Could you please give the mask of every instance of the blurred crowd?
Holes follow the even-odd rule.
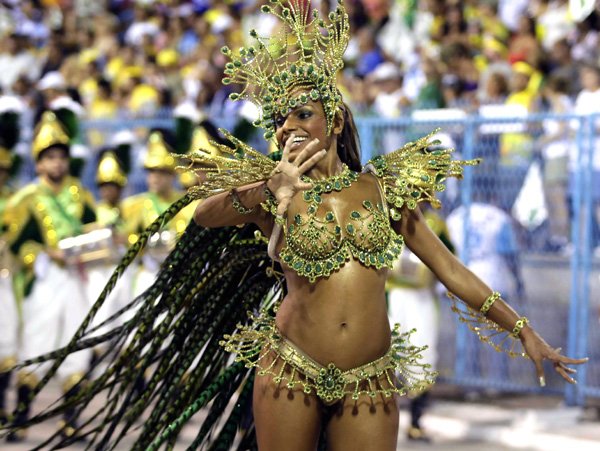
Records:
[[[411,116],[421,111],[447,111],[440,119],[451,119],[474,113],[486,117],[518,117],[537,112],[589,114],[600,112],[600,7],[597,2],[574,2],[558,0],[344,0],[351,22],[352,35],[339,81],[345,99],[357,115],[392,119]],[[66,105],[79,119],[120,121],[139,118],[170,118],[182,104],[219,123],[218,118],[242,117],[251,122],[257,113],[242,102],[232,102],[228,96],[237,87],[221,85],[226,60],[220,51],[224,44],[234,49],[242,45],[252,27],[267,35],[276,26],[272,18],[260,12],[261,0],[22,0],[0,1],[0,88],[3,95],[16,98],[24,105],[22,141],[26,142],[44,110]],[[534,157],[544,158],[543,175],[553,237],[562,247],[568,239],[568,185],[577,157],[571,146],[578,124],[549,120],[532,127],[493,130],[479,141],[480,155],[486,157],[488,173],[507,167],[506,176],[495,181],[511,189],[501,205],[510,210]],[[377,151],[392,150],[413,136],[406,134],[385,132]],[[107,134],[89,133],[83,141],[94,150],[107,143]],[[326,13],[336,6],[336,0],[312,0],[312,5]],[[596,152],[593,180],[600,180],[600,152]]]
[[[552,107],[552,93],[566,94],[573,98],[584,90],[593,91],[598,80],[590,81],[579,76],[584,68],[597,72],[599,55],[599,10],[595,10],[583,18],[574,17],[567,0],[421,0],[345,0],[353,34],[346,56],[346,70],[339,76],[346,100],[360,113],[396,117],[411,109],[454,107],[471,112],[486,104],[519,103],[531,111]],[[252,27],[267,35],[274,25],[270,17],[260,13],[261,0],[92,1],[88,0],[6,0],[0,3],[0,85],[3,93],[19,96],[27,105],[39,109],[52,95],[45,92],[64,88],[82,107],[86,118],[146,117],[189,100],[211,116],[224,116],[235,107],[229,104],[226,94],[233,88],[220,85],[226,59],[220,53],[221,46],[240,47]],[[327,13],[335,1],[319,0],[311,3]]]

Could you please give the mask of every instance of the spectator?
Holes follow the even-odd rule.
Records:
[[[580,171],[592,165],[593,173],[591,181],[592,185],[585,189],[592,189],[592,196],[594,207],[594,216],[596,228],[600,227],[600,150],[600,121],[596,120],[594,126],[593,136],[589,136],[589,128],[585,127],[580,133],[584,133],[582,139],[576,141],[582,143],[582,148],[576,147],[576,151],[572,155],[570,161],[570,168],[571,172],[570,179],[572,183],[576,181],[576,176],[573,172],[577,170],[577,162],[583,152]],[[587,116],[600,113],[600,67],[596,64],[586,64],[581,68],[580,81],[583,88],[576,98],[574,112],[579,115]],[[597,253],[600,254],[600,249],[597,248]]]
[[[10,93],[14,82],[22,75],[26,76],[35,81],[39,73],[39,63],[33,52],[28,49],[28,37],[13,31],[4,41],[0,55],[0,66],[2,69],[0,72],[0,87],[5,93]]]
[[[571,53],[571,46],[567,39],[560,39],[554,43],[548,56],[549,70],[549,75],[557,78],[561,78],[569,81],[569,95],[574,98],[581,90],[581,86],[579,81],[580,63],[573,59]]]
[[[518,26],[510,40],[509,47],[508,59],[511,64],[519,61],[523,61],[533,66],[537,66],[540,60],[542,52],[541,47],[536,36],[536,22],[534,18],[524,14],[519,19]]]
[[[363,27],[357,34],[359,53],[358,60],[356,64],[356,74],[360,77],[364,77],[376,69],[377,66],[384,62],[384,57],[375,40],[375,34],[371,27]]]
[[[549,229],[549,237],[546,244],[547,250],[554,251],[564,249],[569,241],[569,216],[567,203],[568,155],[572,140],[570,136],[567,121],[563,120],[548,119],[543,121],[544,135],[537,140],[536,147],[540,150],[544,163],[543,176],[545,197],[548,210]],[[543,89],[542,94],[549,105],[550,112],[554,114],[571,114],[573,109],[573,103],[568,94],[569,90],[569,81],[555,76],[551,76]]]
[[[597,61],[599,54],[598,49],[600,38],[598,30],[598,24],[599,20],[598,15],[595,11],[582,21],[577,23],[576,29],[572,37],[573,44],[571,53],[574,60],[581,62],[593,61]]]
[[[477,97],[481,103],[495,103],[495,101],[490,102],[490,87],[488,81],[495,74],[496,74],[494,83],[498,84],[501,76],[504,80],[504,84],[510,78],[512,71],[511,65],[507,60],[508,49],[504,43],[497,39],[490,37],[486,37],[483,41],[483,45],[482,54],[484,58],[484,67],[480,73]],[[497,93],[492,95],[492,98],[498,97]],[[491,88],[493,93],[493,91],[498,89]]]

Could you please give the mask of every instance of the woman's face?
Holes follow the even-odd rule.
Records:
[[[327,136],[327,123],[325,113],[321,102],[310,101],[306,104],[290,110],[286,116],[278,116],[275,118],[276,132],[276,138],[280,147],[283,147],[292,134],[294,135],[294,142],[290,150],[290,162],[292,162],[310,141],[316,138],[326,150],[330,150],[334,144],[334,140],[332,135]]]

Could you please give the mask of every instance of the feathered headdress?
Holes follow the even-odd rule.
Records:
[[[330,134],[337,109],[342,103],[342,97],[336,86],[336,75],[343,66],[343,55],[349,42],[349,20],[342,1],[338,0],[338,7],[329,14],[327,21],[320,17],[316,9],[311,12],[310,2],[301,2],[297,0],[270,0],[270,5],[265,5],[261,8],[264,13],[272,14],[281,20],[282,28],[271,37],[260,37],[256,30],[251,30],[250,35],[256,41],[255,45],[240,48],[236,55],[229,47],[223,47],[222,51],[231,61],[226,64],[224,84],[242,84],[241,92],[229,94],[232,100],[247,99],[262,109],[262,115],[253,125],[266,129],[265,138],[269,139],[273,137],[275,129],[275,118],[279,115],[286,115],[290,109],[306,103],[310,100],[322,102],[327,120],[327,129]]]

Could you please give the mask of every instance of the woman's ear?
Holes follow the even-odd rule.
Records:
[[[332,132],[333,134],[337,135],[341,134],[344,127],[345,122],[344,117],[344,112],[343,108],[337,108],[334,118]]]

